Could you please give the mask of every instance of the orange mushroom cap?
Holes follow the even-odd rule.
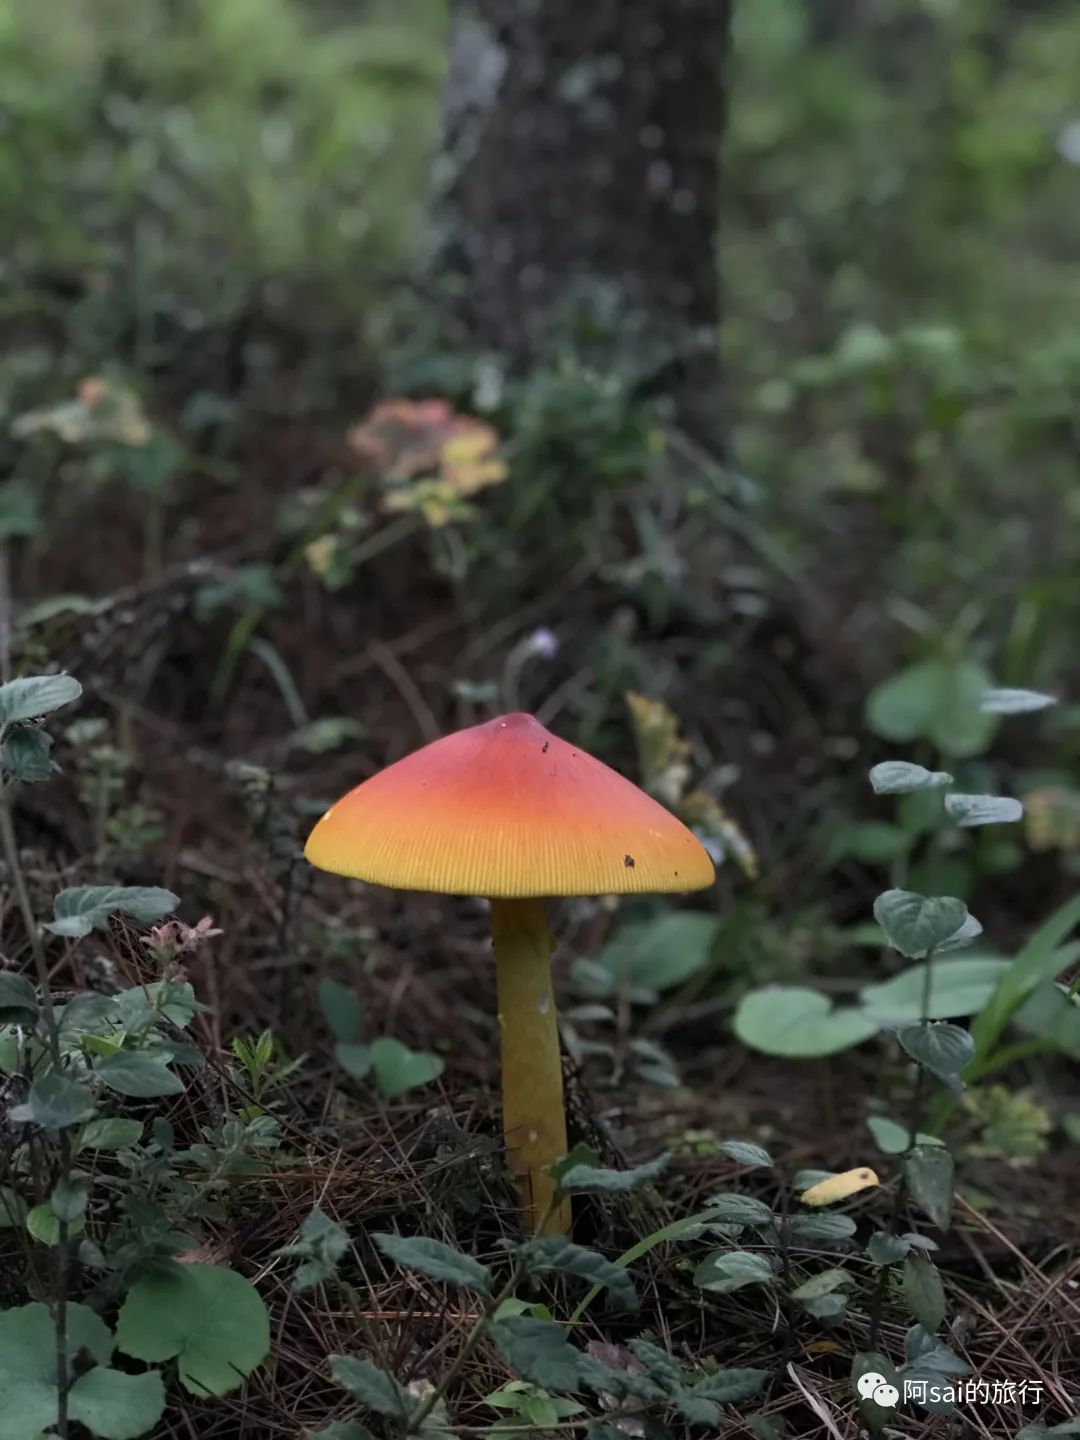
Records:
[[[355,788],[323,814],[307,841],[305,856],[315,867],[388,887],[500,898],[544,897],[693,891],[710,885],[716,876],[711,858],[693,833],[656,801],[606,765],[550,733],[532,717],[518,712],[463,730],[425,746]]]

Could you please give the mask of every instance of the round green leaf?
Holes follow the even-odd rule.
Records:
[[[265,1306],[253,1284],[227,1267],[191,1263],[166,1274],[149,1274],[137,1280],[128,1293],[117,1323],[117,1344],[124,1353],[146,1361],[177,1359],[180,1381],[193,1395],[224,1394],[237,1387],[248,1374],[265,1359],[269,1349],[269,1324]]]
[[[58,769],[51,757],[52,739],[44,729],[29,727],[20,727],[13,731],[4,742],[0,755],[0,763],[14,780],[25,783],[33,783],[50,779]]]
[[[957,1077],[975,1054],[975,1044],[969,1032],[961,1027],[947,1023],[931,1023],[906,1026],[898,1032],[899,1043],[909,1055],[952,1090],[957,1084]]]
[[[676,987],[708,964],[719,929],[719,921],[713,916],[688,910],[664,912],[654,919],[621,927],[596,958],[596,965],[609,972],[612,982],[624,984],[632,989],[665,990]]]
[[[969,918],[967,908],[962,900],[952,897],[927,897],[910,891],[892,889],[878,896],[874,904],[874,916],[892,947],[911,958],[922,958],[931,949],[943,944],[960,931]]]
[[[72,1382],[69,1394],[70,1416],[104,1440],[132,1440],[155,1426],[164,1408],[164,1391],[158,1374],[131,1376],[105,1368],[113,1351],[113,1338],[103,1321],[85,1305],[70,1303],[67,1308],[67,1353],[70,1361],[76,1354],[88,1356],[98,1363]],[[57,1423],[58,1412],[56,1331],[46,1305],[34,1303],[0,1313],[0,1440],[33,1440]]]
[[[928,1019],[951,1019],[977,1013],[994,993],[1003,975],[1010,969],[1011,961],[991,958],[963,958],[931,961],[932,968]],[[910,967],[886,982],[864,987],[860,997],[864,1008],[882,1025],[892,1025],[921,1020],[922,1012],[925,964]]]
[[[165,1389],[160,1373],[152,1370],[140,1375],[132,1375],[98,1366],[76,1380],[69,1390],[69,1412],[71,1419],[82,1423],[94,1434],[106,1440],[134,1440],[154,1428],[163,1413],[165,1404]]]
[[[25,1102],[9,1109],[9,1118],[16,1123],[31,1123],[47,1129],[62,1129],[75,1124],[93,1114],[92,1094],[87,1087],[62,1075],[51,1073],[43,1076],[32,1085]]]
[[[877,1033],[879,1026],[875,1019],[857,1009],[835,1010],[827,996],[806,988],[778,986],[752,991],[739,1002],[734,1019],[735,1033],[743,1043],[763,1053],[791,1058],[829,1056],[858,1044]]]
[[[380,1094],[387,1100],[393,1099],[411,1089],[428,1083],[438,1078],[443,1073],[444,1063],[439,1056],[426,1052],[413,1051],[395,1038],[383,1037],[375,1040],[368,1049]]]
[[[873,689],[867,703],[867,722],[874,733],[886,739],[903,742],[927,739],[946,755],[968,758],[985,750],[997,726],[997,717],[982,710],[983,697],[990,688],[990,677],[983,667],[974,661],[929,660],[908,667]]]

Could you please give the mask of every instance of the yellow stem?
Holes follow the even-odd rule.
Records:
[[[491,901],[491,921],[496,962],[501,1045],[504,1134],[509,1165],[516,1179],[529,1228],[545,1234],[568,1234],[571,1218],[569,1201],[565,1199],[548,1210],[557,1186],[543,1170],[567,1152],[556,1006],[551,984],[550,958],[554,945],[548,926],[545,901],[538,899],[496,899]]]

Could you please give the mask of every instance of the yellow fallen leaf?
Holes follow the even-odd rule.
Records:
[[[847,1198],[867,1188],[878,1186],[880,1182],[876,1173],[868,1167],[859,1167],[833,1176],[814,1185],[801,1194],[802,1204],[813,1206],[828,1205]]]

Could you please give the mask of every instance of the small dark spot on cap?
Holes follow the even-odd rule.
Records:
[[[624,868],[634,868],[635,864],[634,858],[629,854],[624,854]]]
[[[545,741],[542,747],[542,753],[546,754],[549,748],[549,742]]]

